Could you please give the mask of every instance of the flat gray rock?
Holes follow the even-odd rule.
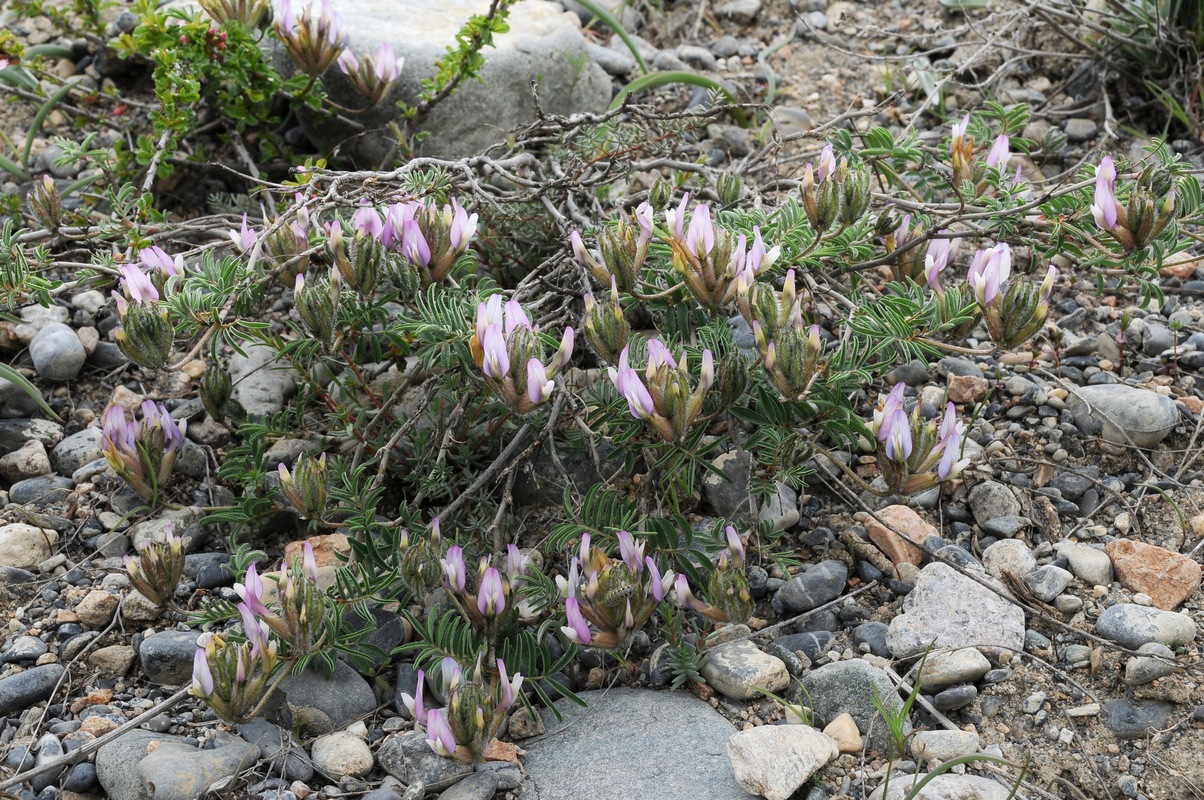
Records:
[[[591,57],[577,22],[559,4],[543,0],[525,0],[512,6],[508,21],[510,31],[493,38],[494,47],[484,48],[483,82],[464,80],[454,95],[436,105],[420,126],[429,135],[417,146],[421,155],[450,158],[473,155],[505,139],[510,129],[536,120],[529,84],[536,82],[541,107],[549,115],[604,111],[612,96],[610,77]],[[336,146],[374,168],[390,151],[392,142],[386,125],[401,118],[397,103],[418,104],[423,80],[435,77],[435,63],[455,41],[457,32],[470,15],[487,13],[491,0],[406,0],[403,14],[394,0],[332,0],[355,55],[374,54],[384,42],[406,61],[391,92],[370,110],[353,118],[364,127],[354,130],[336,119],[318,121],[309,116],[303,122],[311,139],[324,149]],[[336,67],[327,71],[325,83],[333,101],[360,110],[365,102]]]
[[[25,671],[0,680],[0,714],[5,715],[22,710],[51,697],[65,670],[61,664],[54,663],[34,667]]]
[[[565,718],[559,722],[550,711],[542,711],[549,735],[523,742],[527,755],[523,766],[528,776],[520,788],[522,799],[572,798],[576,800],[614,800],[618,798],[639,798],[643,800],[679,800],[683,798],[706,798],[710,800],[749,800],[737,781],[727,750],[727,741],[737,729],[705,703],[686,693],[617,688],[604,691],[587,691],[579,695],[587,704],[586,710],[564,699],[556,705]]]
[[[913,591],[904,599],[903,612],[890,622],[887,644],[896,658],[908,658],[920,655],[929,648],[998,647],[1017,651],[1023,648],[1025,627],[1024,614],[1020,608],[974,580],[941,563],[932,563],[919,572]]]
[[[1186,644],[1194,639],[1197,633],[1196,625],[1188,615],[1130,603],[1120,603],[1110,607],[1101,614],[1096,623],[1096,633],[1127,648],[1136,649],[1147,643],[1156,642],[1173,647]]]
[[[1099,435],[1111,443],[1122,445],[1134,445],[1145,448],[1154,447],[1168,435],[1178,421],[1178,411],[1172,399],[1153,391],[1120,384],[1087,386],[1075,388],[1066,399],[1067,407],[1074,416],[1076,424],[1088,434]]]
[[[276,353],[271,347],[261,346],[245,347],[246,356],[236,353],[230,358],[229,369],[233,385],[233,397],[241,403],[249,417],[256,418],[278,413],[284,406],[285,399],[295,391],[295,382],[287,365],[276,363]]]

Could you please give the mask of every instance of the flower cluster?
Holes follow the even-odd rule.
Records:
[[[212,632],[203,633],[198,639],[198,648],[194,656],[191,694],[206,701],[219,717],[231,725],[248,722],[256,716],[263,702],[278,663],[277,642],[269,640],[267,626],[248,613],[245,606],[240,604],[239,608],[247,641],[234,643],[226,637]]]
[[[471,675],[467,676],[455,659],[446,656],[441,663],[442,687],[448,701],[446,708],[427,708],[424,699],[426,676],[423,670],[418,670],[416,695],[402,694],[403,704],[419,725],[426,729],[428,746],[439,755],[466,763],[481,762],[490,743],[500,728],[507,712],[514,704],[522,685],[523,677],[517,673],[511,679],[501,658],[496,659],[496,669],[486,675],[479,657]]]
[[[338,67],[345,74],[352,85],[365,99],[368,105],[375,105],[386,95],[402,69],[404,58],[396,57],[388,43],[382,43],[376,56],[366,54],[359,58],[349,49],[344,50],[337,60]]]
[[[818,168],[808,161],[801,186],[801,196],[804,210],[813,228],[821,235],[838,223],[845,229],[862,218],[870,206],[872,173],[864,164],[851,165],[845,156],[837,163],[832,145],[828,144],[821,153]]]
[[[686,351],[676,361],[659,340],[649,339],[647,345],[648,357],[643,379],[629,363],[629,347],[625,347],[620,354],[617,367],[608,369],[609,377],[618,391],[628,402],[630,413],[635,417],[643,420],[666,442],[680,442],[699,419],[706,394],[715,380],[713,355],[708,348],[702,353],[700,374],[694,389],[690,389],[690,373]]]
[[[1105,156],[1096,170],[1095,190],[1091,211],[1098,226],[1109,233],[1127,252],[1144,249],[1177,217],[1175,183],[1164,170],[1151,166],[1144,169],[1131,187],[1127,207],[1117,200],[1115,190],[1117,174],[1112,156]]]
[[[461,546],[452,545],[441,560],[444,585],[464,617],[486,633],[486,638],[491,639],[493,633],[517,615],[518,607],[516,587],[526,568],[525,558],[516,545],[509,543],[503,571],[491,565],[488,556],[479,560],[474,586],[469,584],[466,561]]]
[[[696,597],[690,589],[685,574],[679,574],[674,585],[675,600],[677,605],[699,613],[716,622],[744,622],[751,616],[754,606],[745,569],[745,552],[743,543],[735,529],[729,525],[725,531],[727,547],[720,552],[718,562],[708,578],[706,590],[707,600]]]
[[[614,284],[623,292],[633,292],[639,288],[639,278],[653,234],[654,210],[650,203],[644,202],[638,206],[633,214],[620,216],[615,224],[600,231],[598,237],[599,254],[596,256],[586,248],[579,232],[573,231],[569,236],[574,255],[600,285]]]
[[[293,61],[303,73],[313,78],[319,77],[335,62],[346,46],[346,38],[341,29],[341,21],[329,0],[305,2],[299,9],[295,9],[293,0],[280,0],[275,25],[276,32]]]
[[[138,547],[138,560],[128,555],[122,559],[129,581],[138,592],[157,605],[165,605],[171,601],[184,574],[184,554],[182,541],[169,522],[166,539],[155,539],[143,541]]]
[[[553,378],[570,363],[574,344],[574,333],[571,327],[566,328],[557,351],[549,362],[544,363],[544,350],[538,332],[519,303],[513,299],[503,304],[501,295],[494,294],[486,301],[479,304],[475,329],[470,341],[470,349],[475,362],[483,371],[487,385],[515,413],[526,414],[549,398],[554,387]]]
[[[921,420],[919,403],[910,416],[904,408],[905,385],[901,382],[896,384],[875,410],[871,428],[878,446],[878,461],[883,479],[891,490],[907,494],[924,491],[941,482],[956,478],[970,461],[960,458],[964,425],[957,420],[954,404],[949,401],[942,422]]]
[[[672,264],[695,300],[705,309],[716,310],[728,304],[734,298],[737,286],[736,278],[744,270],[747,257],[747,237],[743,234],[733,237],[731,233],[713,223],[709,206],[705,204],[697,204],[686,225],[686,211],[690,196],[687,191],[677,207],[667,209],[665,214]]]
[[[645,556],[643,542],[637,542],[628,531],[619,531],[617,535],[620,559],[613,559],[596,546],[592,546],[590,533],[583,534],[577,555],[572,558],[567,579],[562,577],[556,579],[564,597],[567,625],[561,628],[566,638],[575,643],[608,649],[619,648],[626,644],[632,634],[642,628],[672,585],[674,576],[671,571],[661,572],[651,556]],[[578,568],[584,572],[584,585]]]
[[[327,640],[327,629],[325,596],[318,585],[318,573],[312,546],[307,541],[303,547],[303,557],[292,564],[291,568],[282,569],[283,583],[278,592],[278,610],[271,609],[264,603],[264,586],[254,564],[248,567],[243,582],[233,586],[243,601],[238,607],[245,621],[252,620],[262,623],[289,646],[290,653],[300,656],[315,654]]]
[[[231,22],[237,22],[250,30],[258,28],[268,17],[271,11],[269,0],[198,0],[199,5],[215,21],[223,26]]]
[[[142,418],[137,422],[130,420],[122,407],[114,404],[107,407],[102,418],[102,451],[111,468],[142,498],[149,502],[156,502],[160,491],[170,479],[178,453],[183,444],[187,423],[183,420],[177,423],[163,405],[147,400],[141,404]]]
[[[163,254],[163,261],[169,266],[163,269],[157,286],[151,275],[135,264],[124,264],[119,267],[121,292],[112,292],[121,326],[115,335],[120,349],[130,360],[147,369],[158,369],[165,365],[173,343],[174,331],[166,310],[159,305],[164,279],[168,274],[177,274],[178,264]],[[158,263],[158,255],[152,251],[163,253],[158,247],[142,251],[142,263]]]
[[[1028,340],[1042,325],[1048,314],[1048,300],[1056,275],[1056,268],[1050,265],[1042,283],[1037,287],[1032,281],[1014,281],[1005,288],[1011,273],[1011,251],[1008,243],[1000,243],[992,247],[978,250],[973,258],[967,278],[991,336],[1002,347],[1011,348]]]

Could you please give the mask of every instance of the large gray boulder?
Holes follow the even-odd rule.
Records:
[[[437,104],[420,127],[428,136],[416,146],[419,155],[450,158],[476,154],[505,139],[511,128],[536,119],[529,86],[536,81],[541,106],[546,113],[561,115],[605,110],[612,97],[611,79],[590,57],[576,17],[550,0],[525,0],[512,6],[508,21],[510,29],[482,52],[485,62],[480,81],[466,79],[453,96]],[[405,63],[391,93],[370,110],[354,116],[355,129],[336,117],[319,120],[308,115],[302,122],[309,137],[322,148],[338,147],[364,165],[375,167],[393,148],[387,124],[401,120],[397,100],[417,106],[424,81],[436,75],[435,61],[454,45],[457,32],[470,15],[487,13],[491,0],[410,0],[400,5],[393,0],[333,0],[353,53],[374,55],[381,44],[387,42]],[[330,97],[339,104],[356,110],[364,108],[364,100],[335,66],[324,77]]]
[[[542,712],[548,735],[522,744],[528,753],[523,764],[526,777],[521,793],[521,798],[574,798],[578,800],[613,800],[617,798],[639,798],[643,800],[678,800],[682,798],[707,798],[711,800],[745,800],[750,796],[740,787],[726,750],[728,741],[736,728],[705,703],[686,693],[617,688],[606,691],[585,691],[579,697],[587,703],[586,710],[564,699],[556,704],[565,719],[558,721],[550,710]]]

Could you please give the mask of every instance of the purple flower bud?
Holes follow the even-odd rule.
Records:
[[[209,697],[214,692],[214,680],[209,666],[205,648],[199,647],[194,654],[193,675],[191,693],[195,696],[203,698]]]
[[[638,239],[637,244],[640,245],[647,243],[653,235],[654,211],[651,205],[647,202],[643,202],[635,209],[635,217],[641,232]]]
[[[303,564],[304,572],[309,579],[316,583],[318,579],[318,571],[312,545],[308,540],[303,545]]]
[[[736,531],[734,527],[729,525],[725,530],[727,545],[732,557],[734,565],[738,568],[743,564],[745,556],[745,551],[743,543]]]
[[[837,165],[834,153],[834,147],[830,142],[822,149],[819,159],[816,175],[818,182],[822,182],[836,171]]]
[[[591,574],[593,570],[591,566],[592,559],[591,534],[587,531],[582,534],[579,545],[577,558],[587,574]]]
[[[496,325],[500,328],[503,322],[502,297],[499,293],[491,296],[487,301],[481,302],[478,306],[476,325],[477,340],[483,344],[486,330],[489,325]]]
[[[964,138],[968,126],[970,115],[967,113],[959,123],[954,123],[952,127],[952,137],[956,147],[958,141]]]
[[[415,695],[411,696],[406,693],[402,693],[401,697],[404,705],[419,725],[425,726],[427,721],[427,711],[424,704],[425,673],[421,668],[417,672],[417,683]]]
[[[709,206],[705,204],[700,204],[693,213],[686,236],[685,245],[688,250],[700,258],[708,254],[713,250],[715,243],[715,231],[711,219]]]
[[[996,168],[1002,172],[1006,170],[1008,162],[1011,156],[1009,148],[1009,137],[1005,134],[1000,134],[995,140],[991,149],[988,154],[986,161],[987,166]]]
[[[585,246],[582,238],[579,232],[575,230],[570,233],[570,244],[575,257],[583,266],[588,266],[593,260]]]
[[[571,560],[567,578],[557,578],[557,582],[561,584],[561,590],[564,597],[576,597],[579,586],[579,574],[578,557],[574,556]]]
[[[648,362],[647,363],[646,373],[651,380],[662,365],[667,365],[673,369],[677,369],[678,365],[667,348],[660,340],[654,338],[648,340],[647,345]]]
[[[925,275],[928,285],[935,291],[940,292],[939,273],[945,269],[956,250],[960,240],[948,238],[938,238],[930,241],[925,258]],[[948,229],[940,231],[948,234]]]
[[[464,592],[467,584],[466,568],[462,548],[457,545],[451,545],[441,562],[449,590],[459,594]]]
[[[452,222],[449,231],[449,243],[453,251],[462,252],[467,248],[476,231],[478,220],[478,214],[468,215],[464,208],[453,199],[452,204],[454,212]]]
[[[345,49],[339,56],[336,61],[339,68],[345,75],[352,76],[359,72],[360,64],[354,53],[349,49]]]
[[[396,80],[404,64],[404,59],[396,56],[388,42],[381,44],[376,57],[375,68],[375,75],[381,81],[387,83]]]
[[[637,544],[632,535],[628,531],[622,530],[617,533],[621,558],[632,572],[638,573],[643,569],[644,546],[642,542]]]
[[[157,246],[141,249],[139,253],[142,264],[149,271],[159,270],[170,276],[178,276],[179,272],[173,259],[163,250]]]
[[[506,607],[506,593],[500,573],[495,567],[489,567],[482,576],[478,592],[478,610],[487,619],[491,619],[501,615]]]
[[[520,577],[524,572],[526,560],[520,549],[515,544],[511,543],[507,545],[506,573],[508,578],[513,581]]]
[[[426,267],[430,265],[431,257],[430,248],[417,221],[413,219],[405,220],[402,229],[402,242],[401,247],[403,255],[412,263],[416,265]]]
[[[442,682],[444,693],[450,695],[458,687],[463,680],[463,672],[458,662],[453,658],[449,656],[442,659],[440,664]]]
[[[1105,156],[1097,167],[1094,200],[1091,210],[1097,224],[1102,229],[1111,230],[1117,226],[1117,203],[1114,192],[1114,188],[1117,175],[1112,156]]]
[[[569,640],[580,645],[588,645],[593,637],[589,627],[579,608],[579,600],[575,597],[568,597],[565,607],[568,626],[562,626],[561,630]]]
[[[673,573],[668,571],[662,575],[662,574],[651,556],[645,556],[645,564],[649,573],[649,577],[647,587],[647,592],[658,602],[662,602],[668,589],[672,584]]]
[[[1000,293],[1004,284],[1010,275],[1011,259],[1010,246],[1005,242],[985,250],[979,250],[973,260],[967,278],[974,291],[979,304],[984,308],[988,307]]]
[[[566,327],[557,351],[554,355],[552,364],[553,363],[558,371],[567,367],[571,360],[575,342],[575,334],[572,327]]]
[[[257,238],[256,232],[248,224],[248,217],[245,212],[242,217],[242,223],[239,232],[230,231],[230,237],[240,251],[247,252],[253,248]]]
[[[270,612],[262,601],[263,586],[255,565],[251,564],[247,569],[243,584],[236,583],[233,588],[240,596],[251,612],[258,616],[268,615]]]
[[[159,298],[159,293],[150,279],[137,265],[125,264],[119,268],[122,286],[132,301],[139,304],[157,302]]]
[[[528,361],[527,370],[527,398],[532,404],[537,405],[547,400],[554,388],[554,383],[548,379],[543,365],[537,358],[532,358]]]
[[[486,329],[484,338],[481,342],[482,348],[484,354],[483,369],[487,376],[496,379],[504,378],[508,374],[510,366],[507,344],[499,325],[491,324]]]
[[[702,360],[700,378],[700,388],[705,392],[713,385],[715,377],[713,353],[708,349],[704,349],[702,356]]]
[[[667,209],[665,213],[666,219],[666,225],[670,232],[671,236],[680,242],[684,242],[683,232],[684,230],[684,218],[690,195],[690,192],[684,193],[680,203],[676,209]]]
[[[497,710],[504,711],[508,709],[513,705],[518,692],[522,684],[523,678],[520,673],[516,673],[513,679],[508,678],[506,667],[502,659],[498,658],[496,662],[499,674],[499,681],[502,692],[502,701]]]
[[[533,327],[530,320],[521,305],[516,300],[512,299],[505,303],[504,310],[504,328],[505,334],[508,338],[516,328],[521,327],[530,329]]]
[[[637,373],[629,366],[628,357],[628,349],[626,346],[621,353],[618,367],[609,372],[612,381],[621,395],[628,401],[630,413],[638,419],[649,419],[655,412],[655,406],[652,398],[647,388],[641,381]]]
[[[377,210],[371,206],[361,206],[354,214],[352,220],[353,227],[358,234],[369,236],[379,240],[383,232],[383,222]]]
[[[457,744],[452,730],[444,718],[444,709],[433,709],[428,712],[426,720],[427,742],[434,752],[443,757],[449,758],[454,756]]]
[[[677,575],[674,587],[676,595],[676,599],[678,607],[688,608],[696,611],[700,611],[706,608],[707,604],[694,597],[689,587],[687,578],[683,572]]]

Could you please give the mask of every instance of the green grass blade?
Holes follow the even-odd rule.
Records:
[[[16,386],[32,398],[45,413],[52,419],[59,420],[57,416],[43,398],[38,390],[24,376],[8,365],[0,364],[0,378],[5,379]]]
[[[34,140],[40,131],[48,115],[54,108],[76,85],[70,83],[63,86],[51,96],[39,109],[30,126],[25,143],[22,160],[27,169],[30,162],[30,156]]]
[[[613,31],[628,48],[632,54],[642,73],[646,75],[650,72],[647,64],[639,52],[636,44],[618,20],[592,0],[578,0],[580,5]]]
[[[708,77],[685,71],[661,71],[645,75],[630,82],[616,95],[610,107],[611,110],[619,108],[629,95],[649,89],[672,83],[682,83],[700,86],[721,92],[730,103],[735,104],[739,102],[733,93],[721,83]],[[741,126],[747,126],[747,121],[741,109],[733,109],[733,115]]]

